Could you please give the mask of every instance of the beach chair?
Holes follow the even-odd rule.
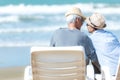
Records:
[[[116,80],[120,80],[120,61],[119,63],[116,76]]]
[[[84,48],[81,46],[77,46],[75,47],[32,47],[31,50],[31,60],[32,72],[33,80],[86,80],[86,65],[85,61]]]
[[[24,80],[33,80],[32,74],[32,70],[30,65],[29,65],[25,67],[24,74]]]
[[[119,62],[116,75],[115,78],[115,80],[120,80],[120,60],[119,58]]]

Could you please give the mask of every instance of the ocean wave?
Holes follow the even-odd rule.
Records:
[[[11,15],[9,16],[0,16],[0,23],[1,23],[5,22],[3,23],[10,22],[19,22],[19,20],[18,16],[14,16],[13,14],[13,16]]]
[[[110,5],[112,4],[98,4],[88,3],[84,4],[79,3],[77,4],[73,4],[69,5],[71,4],[61,5],[26,5],[22,4],[18,5],[14,5],[0,6],[0,23],[13,22],[29,21],[42,20],[43,20],[48,17],[45,16],[50,16],[50,15],[54,16],[59,15],[57,16],[62,16],[60,14],[64,15],[65,12],[71,7],[76,6],[80,8],[81,8],[82,12],[87,14],[95,12],[98,12],[103,14],[110,15],[116,14],[119,15],[120,13],[120,5],[118,4]],[[58,20],[59,17],[57,17]]]
[[[5,29],[0,29],[0,34],[5,33],[25,33],[38,32],[48,32],[56,30],[58,28],[60,28],[58,26],[50,27],[51,26],[47,27],[43,26],[45,27],[41,27],[37,28],[39,27],[29,28],[13,28],[7,29],[9,28]]]
[[[0,9],[0,15],[9,14],[23,15],[28,14],[26,15],[37,14],[58,14],[63,13],[71,7],[75,6],[80,7],[83,12],[87,12],[87,13],[91,12],[95,12],[96,11],[101,13],[110,14],[120,14],[120,4],[113,4],[115,5],[111,4],[113,5],[109,4],[100,4],[86,3],[87,4],[83,3],[85,4],[77,3],[79,4],[74,4],[58,5],[26,5],[22,4],[18,5],[13,5],[1,6]]]
[[[57,29],[60,28],[64,28],[68,26],[65,24],[64,24],[60,26],[59,25],[55,25],[51,26],[53,25],[49,26],[35,26],[37,27],[33,26],[35,27],[23,28],[1,28],[0,30],[0,34],[6,33],[8,34],[11,33],[9,34],[14,33],[30,33],[34,32],[32,33],[43,32],[47,32],[45,33],[53,32]],[[107,21],[107,25],[106,29],[111,30],[120,30],[119,24],[115,23],[111,21]],[[85,30],[87,30],[85,26],[87,25],[83,25],[82,29]]]
[[[25,21],[23,22],[28,21],[26,22],[31,21],[41,20],[45,18],[44,16],[40,15],[7,15],[5,16],[0,16],[0,23],[12,23],[21,22]]]
[[[21,47],[25,46],[23,47],[36,46],[48,46],[49,45],[49,41],[40,41],[42,42],[38,41],[33,41],[35,42],[0,42],[0,47]]]

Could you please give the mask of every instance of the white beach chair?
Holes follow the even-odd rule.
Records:
[[[85,49],[81,46],[77,47],[32,47],[31,50],[31,62],[32,70],[33,80],[85,80],[86,76],[86,69],[85,65],[86,67],[85,61],[84,50]]]
[[[44,65],[42,64],[36,64],[40,62],[40,63],[47,60],[48,61],[47,64],[49,61],[52,62],[52,61],[55,62],[54,64],[53,63],[54,67],[59,67],[54,65],[60,65],[62,66],[60,67],[64,67],[62,68],[69,66],[67,67],[72,66],[70,67],[75,66],[77,65],[76,69],[71,69],[70,72],[75,71],[78,69],[79,74],[75,76],[81,77],[80,76],[80,75],[84,75],[82,77],[87,79],[85,80],[94,80],[94,71],[92,65],[88,65],[87,67],[87,71],[86,72],[86,68],[84,56],[85,52],[84,54],[84,48],[80,46],[75,46],[77,47],[32,47],[31,50],[31,65],[26,67],[24,73],[24,80],[36,80],[32,78],[35,77],[33,78],[37,78],[32,75],[39,75],[42,73],[37,74],[38,72],[42,72],[38,70],[37,72],[37,69],[41,68],[39,67]],[[48,64],[47,66],[52,67],[50,66],[51,64],[49,62],[49,66]],[[59,58],[59,63],[58,61],[56,64],[56,60],[58,60]],[[63,70],[63,74],[65,74],[67,71],[64,72]],[[45,67],[46,67],[46,65],[44,63]],[[69,77],[69,78],[71,77],[67,76],[65,77]],[[72,61],[74,62],[69,62]],[[87,77],[86,75],[87,72]],[[31,66],[32,64],[32,68]],[[33,72],[32,70],[33,68]],[[34,70],[35,68],[35,72]],[[83,78],[82,80],[84,80]]]
[[[120,61],[119,59],[119,63],[116,76],[116,80],[120,80]]]
[[[117,69],[116,75],[114,80],[120,80],[120,60],[119,58],[119,63]]]
[[[32,71],[31,66],[26,66],[24,72],[24,80],[33,80],[32,73]]]

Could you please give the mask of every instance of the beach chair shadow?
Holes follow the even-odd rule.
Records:
[[[84,53],[84,48],[81,46],[77,47],[32,47],[31,50],[31,60],[32,72],[33,80],[86,80],[86,67]]]

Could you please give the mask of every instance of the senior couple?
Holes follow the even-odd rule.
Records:
[[[67,24],[68,24],[68,28],[60,28],[54,32],[54,33],[51,40],[50,45],[51,46],[57,47],[60,46],[77,46],[82,45],[85,49],[86,61],[86,65],[90,64],[89,63],[89,61],[90,59],[93,66],[95,75],[96,74],[100,74],[101,72],[101,67],[103,66],[107,66],[110,70],[110,72],[111,76],[115,76],[118,63],[118,61],[120,53],[120,44],[118,40],[113,33],[110,32],[103,29],[107,26],[106,25],[105,20],[103,15],[99,14],[100,13],[95,13],[91,15],[92,16],[86,18],[82,13],[80,9],[76,7],[74,7],[67,11],[65,15]],[[85,21],[87,25],[86,24],[89,33],[93,34],[89,37],[83,32],[81,32],[81,28],[84,22]]]

